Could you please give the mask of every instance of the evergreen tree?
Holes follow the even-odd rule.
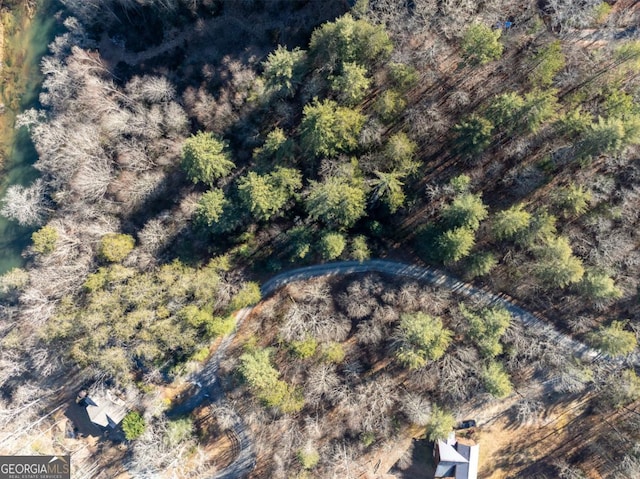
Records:
[[[332,91],[342,103],[351,106],[357,105],[364,99],[372,81],[367,76],[367,72],[366,68],[350,61],[342,64],[341,70],[340,74],[333,76],[329,78]]]
[[[447,412],[438,406],[433,405],[430,421],[427,427],[427,436],[428,440],[433,442],[446,439],[453,430],[456,423],[455,418],[452,414]]]
[[[614,321],[608,326],[603,326],[596,332],[590,334],[589,338],[592,344],[604,354],[615,357],[624,356],[630,353],[636,348],[637,344],[636,336],[633,332],[624,330],[625,324],[623,321]]]
[[[475,231],[479,228],[480,222],[487,218],[488,214],[487,206],[483,203],[480,194],[464,193],[455,197],[452,203],[444,207],[442,211],[442,216],[449,228],[458,228],[463,227]]]
[[[397,171],[405,175],[410,175],[416,172],[420,164],[415,161],[415,154],[417,150],[417,144],[413,141],[403,132],[399,132],[392,135],[385,146],[383,152],[384,157],[393,170]]]
[[[573,256],[571,247],[568,240],[563,237],[556,237],[554,238],[549,238],[541,245],[536,248],[535,252],[540,261],[537,267],[537,273],[544,286],[551,288],[556,287],[564,287],[570,284],[579,282],[583,278],[584,270],[581,260]]]
[[[505,210],[496,213],[493,220],[493,232],[496,238],[501,240],[505,239],[510,240],[528,230],[531,223],[531,214],[526,211],[523,204],[517,204]]]
[[[379,96],[374,105],[374,109],[382,122],[386,123],[390,123],[397,119],[400,114],[405,110],[407,103],[403,95],[397,91],[392,89],[385,91]]]
[[[565,57],[561,48],[561,43],[558,39],[541,48],[537,54],[533,57],[533,68],[529,76],[530,82],[536,87],[547,87],[551,85],[555,76],[565,67]]]
[[[556,190],[554,197],[556,205],[561,209],[564,217],[569,218],[581,216],[583,214],[587,211],[591,200],[591,193],[581,186],[571,183],[566,187]]]
[[[275,171],[266,175],[260,175],[254,172],[250,172],[238,181],[238,194],[244,206],[250,211],[254,218],[262,221],[266,221],[279,213],[285,205],[292,197],[296,191],[302,187],[302,175],[296,169],[280,168]]]
[[[502,353],[502,345],[500,341],[510,324],[512,319],[510,313],[505,309],[501,307],[485,308],[476,313],[469,310],[462,304],[460,307],[460,311],[469,324],[469,337],[478,347],[480,351],[484,356],[492,358]]]
[[[135,245],[135,240],[131,235],[111,233],[103,236],[100,242],[98,254],[101,259],[108,262],[119,262],[125,259],[133,249]]]
[[[445,262],[456,262],[469,255],[475,243],[475,236],[474,231],[466,227],[460,227],[446,231],[439,236],[437,245],[439,258]]]
[[[320,243],[320,252],[324,260],[332,260],[338,258],[344,250],[346,246],[346,240],[343,234],[335,232],[329,232],[322,236]]]
[[[45,226],[32,234],[33,250],[37,253],[45,255],[54,252],[58,238],[58,232],[53,226]]]
[[[474,24],[468,28],[464,34],[461,47],[463,58],[472,65],[482,65],[494,60],[498,59],[502,56],[503,46],[499,39],[501,34],[501,30],[494,30],[482,24]]]
[[[198,203],[195,215],[197,223],[205,226],[210,227],[217,223],[221,220],[225,207],[229,203],[221,189],[213,189],[203,194]]]
[[[513,387],[510,381],[509,375],[505,371],[503,367],[500,363],[491,360],[482,370],[482,377],[484,385],[488,392],[497,398],[501,399],[511,394]]]
[[[483,152],[489,145],[491,141],[494,125],[488,120],[474,114],[453,127],[457,134],[455,141],[457,150],[463,154],[474,156]]]
[[[280,45],[275,50],[269,54],[266,61],[262,64],[264,69],[263,75],[265,80],[266,86],[273,91],[287,95],[292,95],[297,87],[300,83],[306,71],[306,52],[297,48],[291,51]]]
[[[131,411],[123,418],[122,423],[122,428],[125,434],[125,438],[130,441],[135,439],[142,435],[146,428],[146,424],[143,417],[137,412]]]
[[[182,151],[182,166],[186,173],[188,178],[195,183],[201,182],[211,186],[216,180],[225,176],[235,167],[234,163],[230,160],[226,142],[216,137],[211,133],[203,132],[198,133],[185,140]]]
[[[597,301],[615,300],[622,297],[622,291],[615,286],[615,282],[611,277],[604,273],[596,271],[588,271],[583,277],[579,285],[579,289],[583,295],[592,300]]]
[[[276,128],[267,134],[265,141],[262,147],[257,148],[254,150],[253,157],[258,160],[273,160],[277,165],[292,158],[294,154],[294,144],[292,140],[288,138],[281,128]]]
[[[305,204],[308,214],[312,219],[321,221],[328,225],[346,229],[350,227],[359,219],[365,215],[366,197],[363,187],[348,179],[340,177],[331,177],[322,182],[311,182],[309,192]]]
[[[375,172],[376,178],[372,182],[372,202],[382,201],[389,209],[390,213],[394,213],[405,204],[405,195],[403,190],[402,175],[396,172],[384,173],[377,171]]]
[[[413,369],[422,367],[429,361],[435,361],[443,356],[451,341],[453,333],[444,327],[440,318],[430,316],[424,313],[419,312],[411,314],[407,313],[401,315],[400,323],[394,334],[396,347],[396,358],[406,367]]]
[[[374,25],[362,19],[355,20],[352,15],[347,13],[334,21],[325,23],[313,31],[309,45],[309,51],[316,68],[328,68],[332,70],[342,63],[347,62],[354,62],[368,67],[379,60],[385,60],[390,54],[393,48],[392,42],[382,25]]]
[[[496,266],[498,262],[494,254],[490,252],[479,252],[471,255],[468,259],[465,271],[465,277],[468,279],[473,279],[477,277],[486,275]]]
[[[300,126],[302,147],[307,152],[315,156],[334,156],[340,152],[348,152],[354,150],[358,144],[358,136],[364,124],[365,116],[356,110],[344,107],[339,107],[333,100],[325,100],[321,102],[316,99],[312,104],[305,105],[303,112],[303,118]]]

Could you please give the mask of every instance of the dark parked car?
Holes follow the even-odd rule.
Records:
[[[467,420],[463,421],[456,426],[457,431],[458,430],[467,429],[471,428],[476,427],[476,421],[471,419],[472,420]]]

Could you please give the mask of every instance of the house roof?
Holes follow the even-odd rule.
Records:
[[[479,445],[475,444],[463,444],[456,440],[455,435],[452,433],[446,441],[439,440],[437,443],[439,461],[436,468],[435,477],[440,478],[471,479],[477,479],[479,456]]]
[[[85,398],[87,412],[92,422],[100,426],[104,427],[108,426],[114,428],[120,423],[127,413],[127,410],[125,402],[113,395],[110,391],[99,390]]]

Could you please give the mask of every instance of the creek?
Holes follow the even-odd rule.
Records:
[[[0,175],[0,198],[4,197],[7,187],[15,184],[28,185],[39,175],[32,165],[37,160],[37,154],[26,129],[15,130],[14,126],[17,115],[26,109],[38,106],[38,96],[42,81],[40,69],[40,60],[47,50],[48,45],[56,34],[57,23],[54,17],[54,6],[50,0],[40,0],[37,5],[35,14],[31,15],[22,4],[2,13],[3,34],[2,39],[2,62],[0,73],[0,101],[5,108],[0,117],[0,154],[2,158],[2,171]],[[23,266],[25,260],[20,254],[30,242],[30,237],[33,229],[20,226],[16,223],[0,216],[0,275],[12,268]]]

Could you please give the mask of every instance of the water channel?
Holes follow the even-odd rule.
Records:
[[[0,175],[0,198],[4,197],[6,190],[10,185],[17,184],[27,185],[37,177],[37,172],[32,166],[38,156],[27,132],[23,129],[16,131],[14,125],[16,116],[25,109],[38,106],[38,95],[42,79],[39,66],[40,60],[45,53],[56,32],[57,23],[54,17],[55,6],[50,0],[40,0],[37,6],[35,15],[29,15],[24,6],[20,5],[3,14],[4,35],[2,44],[3,54],[0,76],[0,101],[5,107],[0,119],[0,154],[2,158],[2,171]],[[29,243],[32,229],[21,227],[16,223],[0,216],[0,275],[14,267],[21,267],[25,261],[20,254]]]

